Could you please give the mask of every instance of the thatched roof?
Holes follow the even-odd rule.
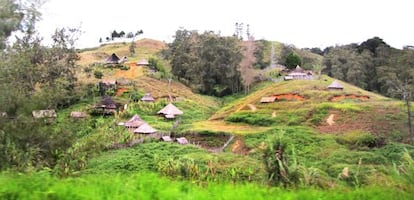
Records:
[[[168,119],[170,117],[174,118],[175,115],[181,115],[184,113],[176,107],[171,103],[170,103],[158,112],[156,113],[165,115]]]
[[[74,118],[86,118],[88,116],[87,113],[83,112],[76,111],[72,111],[70,114],[71,117]]]
[[[342,85],[340,84],[339,83],[337,80],[334,81],[326,88],[331,89],[344,89]]]
[[[101,99],[100,103],[98,103],[97,107],[99,107],[107,109],[117,109],[118,107],[117,103],[109,96],[105,96]]]
[[[137,128],[144,124],[145,123],[138,115],[134,115],[131,119],[124,123],[124,126],[128,128]]]
[[[277,97],[262,97],[260,101],[262,103],[268,103],[275,102],[276,98]]]
[[[164,136],[160,138],[162,139],[160,140],[167,142],[171,142],[172,140],[170,136]]]
[[[117,81],[115,80],[103,80],[99,82],[108,86],[112,85],[116,85],[117,83]]]
[[[298,65],[297,65],[295,69],[291,71],[295,72],[300,73],[302,73],[306,71]]]
[[[184,137],[179,137],[181,138],[176,138],[177,142],[180,144],[188,144],[189,143],[188,140]]]
[[[134,133],[141,133],[145,134],[156,133],[157,131],[157,130],[153,128],[149,125],[146,123],[143,124],[136,129],[135,128]]]
[[[105,64],[118,64],[120,59],[114,52],[110,57],[107,58],[105,62],[107,63]]]
[[[148,60],[144,59],[140,60],[138,63],[137,61],[137,65],[149,65],[149,64]]]
[[[33,117],[37,119],[42,118],[56,118],[57,116],[56,112],[54,111],[56,110],[36,110],[32,111],[32,113]]]
[[[148,102],[154,102],[154,98],[152,97],[150,93],[146,93],[144,96],[144,97],[141,98],[141,101]]]

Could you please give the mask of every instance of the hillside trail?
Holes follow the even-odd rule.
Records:
[[[251,104],[247,104],[247,105],[251,110],[251,111],[255,112],[257,109],[255,105]]]
[[[330,125],[328,126],[333,126],[331,125],[335,124],[334,118],[335,114],[331,114],[327,119],[326,122]]]

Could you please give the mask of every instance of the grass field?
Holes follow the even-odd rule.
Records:
[[[50,175],[46,171],[29,175],[15,174],[4,173],[0,174],[0,199],[17,199],[21,200],[30,199],[40,199],[44,200],[53,199],[66,199],[70,200],[79,199],[87,199],[91,200],[98,199],[169,199],[230,199],[278,199],[282,200],[289,199],[297,199],[343,200],[379,199],[395,200],[412,199],[413,191],[406,191],[399,189],[382,188],[377,186],[351,189],[344,189],[322,190],[308,188],[308,189],[287,189],[247,183],[242,184],[220,183],[201,183],[168,179],[157,175],[153,173],[119,174],[86,175],[78,177],[60,179]]]

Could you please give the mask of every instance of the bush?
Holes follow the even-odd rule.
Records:
[[[100,71],[96,71],[98,70],[94,71],[94,77],[98,79],[101,79],[103,77],[103,73]]]
[[[270,115],[266,115],[258,113],[255,113],[242,111],[240,112],[234,113],[227,117],[225,120],[231,122],[239,122],[246,123],[251,125],[264,126],[269,126],[275,123],[275,121]]]
[[[371,148],[376,147],[378,143],[378,138],[377,138],[373,135],[369,133],[364,133],[356,131],[348,133],[341,135],[336,138],[336,142],[340,144],[346,145],[350,148],[353,149],[357,149],[366,147]]]

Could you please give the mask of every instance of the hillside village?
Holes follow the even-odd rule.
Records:
[[[27,69],[20,71],[35,77],[39,74],[37,84],[29,85],[30,81],[13,83],[14,86],[34,95],[25,96],[5,85],[4,92],[16,98],[2,98],[0,121],[0,149],[7,153],[0,156],[2,169],[14,169],[37,177],[39,173],[46,173],[52,183],[86,177],[108,176],[101,179],[125,181],[136,175],[157,176],[143,180],[181,181],[190,188],[206,188],[213,184],[229,184],[233,187],[252,185],[260,188],[297,191],[308,190],[325,193],[348,191],[356,196],[367,191],[392,198],[409,199],[413,193],[412,177],[414,148],[412,144],[410,99],[384,92],[393,87],[386,84],[395,77],[393,73],[381,74],[382,66],[370,77],[362,81],[358,78],[375,72],[358,71],[363,62],[350,47],[333,47],[321,55],[306,49],[300,49],[272,41],[224,37],[212,33],[180,32],[176,33],[195,38],[167,44],[153,39],[142,39],[128,43],[112,43],[89,49],[74,49],[55,64],[73,58],[66,65],[72,67],[64,70],[75,72],[54,76],[61,69],[45,70],[51,60],[45,60],[35,73]],[[398,54],[411,55],[412,51],[388,49],[391,57]],[[352,51],[352,59],[341,64],[348,51]],[[16,180],[5,172],[3,180]],[[28,77],[15,76],[24,80]],[[386,77],[387,82],[381,82]]]

